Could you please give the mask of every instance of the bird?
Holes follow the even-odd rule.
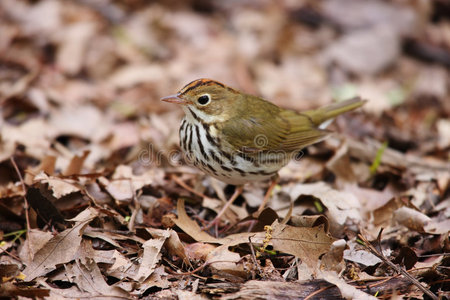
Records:
[[[329,121],[341,114],[361,107],[366,101],[358,97],[335,103],[316,109],[300,112],[282,108],[260,97],[248,94],[211,79],[202,78],[190,82],[175,94],[161,98],[162,101],[180,105],[185,114],[179,129],[179,135],[180,145],[187,163],[196,167],[205,173],[223,182],[236,186],[236,190],[207,228],[220,223],[220,219],[230,206],[242,192],[244,184],[250,182],[271,180],[272,182],[257,212],[263,210],[278,179],[278,171],[305,147],[323,140],[329,135],[330,131],[323,128]]]

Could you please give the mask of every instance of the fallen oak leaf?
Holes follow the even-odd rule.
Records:
[[[297,227],[280,224],[277,220],[271,225],[273,231],[270,243],[276,250],[302,258],[310,267],[315,266],[320,256],[330,249],[331,245],[335,240],[330,234],[325,232],[323,223],[316,227]],[[249,232],[233,234],[223,238],[218,239],[211,236],[202,230],[199,225],[186,214],[184,206],[184,201],[180,199],[177,204],[177,208],[178,218],[174,220],[175,224],[187,234],[199,242],[223,244],[228,247],[240,244],[248,243],[249,237],[254,244],[262,243],[265,237],[265,232],[259,232],[255,233]]]
[[[316,227],[297,227],[279,224],[276,220],[272,226],[273,230],[271,243],[273,246],[274,250],[293,255],[299,258],[310,268],[316,268],[317,264],[321,255],[329,251],[332,244],[335,240],[330,234],[325,232],[323,223]]]
[[[73,221],[77,223],[71,228],[65,230],[52,238],[35,254],[34,258],[28,266],[27,266],[23,272],[26,276],[25,281],[30,281],[51,271],[56,269],[56,265],[66,263],[74,259],[82,240],[82,233],[87,224],[97,217],[98,213],[94,208],[88,208],[69,221]]]
[[[311,269],[316,269],[320,256],[328,251],[335,240],[331,235],[324,230],[325,226],[324,224],[314,227],[297,227],[281,224],[276,220],[272,225],[272,237],[269,244],[273,246],[274,250],[293,255],[300,258]],[[177,208],[178,218],[174,220],[175,224],[187,234],[199,242],[214,243],[221,244],[227,247],[248,243],[250,237],[253,244],[262,244],[266,234],[265,232],[250,233],[252,232],[233,234],[220,239],[212,237],[201,229],[199,225],[187,215],[184,206],[184,201],[180,199],[177,204]]]
[[[203,231],[197,223],[188,216],[185,210],[185,205],[183,199],[179,199],[177,203],[177,210],[178,218],[174,219],[174,223],[187,234],[197,241],[211,243],[220,243],[220,239],[217,239],[211,236],[207,233]]]

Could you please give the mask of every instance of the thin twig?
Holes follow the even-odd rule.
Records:
[[[129,231],[134,232],[135,223],[136,217],[140,208],[140,204],[138,200],[138,197],[134,188],[132,180],[130,178],[129,182],[130,184],[130,188],[132,192],[134,207],[129,220],[128,223],[128,227]]]
[[[317,290],[313,292],[304,298],[304,300],[308,300],[320,293],[321,293],[331,288],[336,287],[335,285],[331,285],[324,287]]]
[[[11,155],[10,160],[18,176],[21,183],[22,188],[24,193],[23,199],[24,199],[25,210],[26,222],[27,226],[27,230],[31,229],[30,228],[30,224],[28,212],[29,207],[28,202],[25,195],[26,195],[27,191],[23,178],[17,165],[13,156],[12,157]]]
[[[253,244],[251,240],[251,239],[250,235],[248,238],[249,242],[249,244],[251,251],[251,255],[253,262],[257,268],[260,275],[262,276],[263,274],[259,264],[256,258],[256,256],[254,250]],[[253,279],[255,279],[254,277]]]
[[[5,253],[13,258],[19,262],[21,262],[21,259],[15,255],[9,252],[5,249],[0,249],[1,253],[0,251],[0,254]]]
[[[211,199],[211,197],[209,197],[201,193],[196,191],[187,185],[182,181],[175,175],[172,175],[171,178],[179,185],[188,191],[194,194],[203,198],[206,198]]]
[[[31,228],[30,224],[29,215],[28,209],[29,211],[29,205],[27,200],[26,197],[27,190],[22,176],[13,156],[12,157],[11,155],[10,160],[18,176],[24,193],[23,197],[24,201],[24,205],[26,221],[26,227],[27,231],[26,233],[28,241],[30,240],[29,237],[29,233]],[[30,243],[27,243],[28,250],[28,254],[31,261],[31,257],[32,251]]]
[[[364,245],[372,254],[376,256],[393,269],[398,273],[402,274],[406,278],[409,280],[432,299],[437,300],[439,299],[435,294],[425,287],[416,279],[405,270],[393,263],[388,259],[386,258],[381,250],[381,241],[380,243],[381,238],[382,228],[377,238],[377,242],[380,248],[379,252],[365,237],[360,234],[358,236],[364,243]]]

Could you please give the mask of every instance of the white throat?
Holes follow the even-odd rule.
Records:
[[[195,107],[189,106],[183,106],[182,108],[185,113],[186,117],[186,120],[191,123],[199,122],[198,121],[199,118],[202,122],[206,123],[223,122],[224,118],[222,117],[209,115],[200,110],[196,109]],[[191,112],[191,110],[196,115],[194,116]],[[197,116],[197,120],[195,117],[196,116]]]

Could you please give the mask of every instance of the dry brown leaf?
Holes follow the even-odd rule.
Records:
[[[344,251],[347,246],[346,240],[341,239],[334,242],[332,244],[329,251],[325,253],[321,259],[321,264],[320,269],[322,270],[333,271],[339,273],[345,269],[345,263],[343,259]]]
[[[126,297],[128,293],[114,286],[109,286],[106,282],[97,264],[93,259],[94,253],[91,243],[87,240],[83,240],[78,251],[77,257],[74,262],[65,266],[66,275],[70,282],[75,283],[81,291],[89,293],[91,297]]]
[[[219,240],[211,236],[207,233],[202,230],[199,225],[186,214],[184,200],[180,198],[177,203],[177,212],[178,216],[174,221],[177,226],[187,234],[197,241],[205,242],[210,243],[219,243]]]
[[[169,231],[160,231],[161,235],[157,238],[151,239],[145,242],[142,246],[144,250],[138,273],[134,279],[140,282],[142,282],[146,279],[152,274],[154,270],[157,266],[156,265],[160,259],[161,255],[160,251],[164,243],[170,236]]]
[[[106,190],[110,193],[112,197],[118,201],[127,201],[131,200],[134,196],[136,191],[147,185],[157,182],[161,182],[162,175],[162,170],[158,169],[151,169],[140,175],[134,175],[131,166],[119,165],[116,169],[112,177],[112,181],[108,181],[105,177],[100,178],[102,184],[106,185]]]
[[[28,233],[28,237],[25,242],[23,246],[20,250],[19,255],[22,260],[24,264],[29,265],[34,258],[35,254],[47,244],[47,243],[53,236],[51,232],[45,231],[46,232],[36,229],[30,229]]]
[[[165,246],[171,255],[175,255],[182,259],[184,263],[190,266],[191,266],[190,262],[186,253],[184,245],[181,242],[177,233],[173,230],[169,229],[165,230],[152,228],[146,228],[146,229],[154,238],[158,238],[165,237],[169,232],[169,236],[165,243]]]
[[[23,272],[26,276],[25,281],[30,281],[55,269],[56,265],[66,263],[74,259],[80,245],[82,238],[82,233],[87,224],[95,218],[99,214],[94,208],[88,208],[69,221],[75,222],[75,225],[71,228],[64,231],[55,236],[46,243],[36,254],[31,262]]]
[[[418,211],[411,208],[405,207],[401,207],[394,211],[393,218],[396,221],[400,224],[412,230],[420,232],[424,232],[424,227],[431,222],[431,218],[424,214]]]
[[[450,230],[450,219],[448,219],[441,221],[436,221],[432,219],[431,221],[426,224],[425,223],[424,230],[425,232],[431,234],[444,234],[449,232]]]
[[[321,215],[313,215],[311,216],[304,215],[300,216],[292,216],[290,219],[290,225],[292,225],[296,227],[314,227],[323,224],[325,232],[329,232],[329,224],[328,220],[325,216]]]
[[[163,265],[156,267],[153,273],[149,276],[149,278],[139,285],[139,287],[136,292],[141,291],[140,295],[146,291],[146,290],[152,287],[157,287],[162,289],[166,289],[170,287],[171,283],[168,280],[169,274],[166,273]]]
[[[74,155],[65,171],[64,171],[63,175],[68,176],[76,174],[80,174],[83,166],[83,164],[87,157],[90,153],[90,151],[85,150],[80,156],[76,155]]]
[[[274,249],[285,253],[293,255],[299,258],[310,268],[316,269],[320,256],[328,251],[335,239],[328,233],[324,232],[324,226],[320,225],[316,227],[309,228],[305,227],[295,227],[287,225],[281,225],[276,220],[272,226],[273,230],[271,243]]]
[[[42,171],[34,177],[34,182],[47,183],[52,191],[53,196],[58,199],[66,195],[76,192],[81,191],[78,183],[76,180],[64,178],[60,178],[55,176],[49,176]]]
[[[350,159],[348,151],[348,144],[344,141],[345,142],[339,147],[334,155],[326,164],[326,168],[331,171],[335,175],[338,180],[342,180],[346,182],[356,182],[356,176],[352,168],[352,164],[350,163]]]
[[[334,240],[329,234],[325,233],[323,225],[311,228],[303,227],[295,227],[287,225],[283,225],[275,221],[272,225],[272,238],[270,242],[274,249],[300,258],[311,268],[315,268],[320,256],[329,249]],[[249,243],[249,237],[252,243],[261,244],[265,238],[266,232],[248,233],[249,232],[235,234],[219,239],[214,238],[202,231],[198,224],[187,216],[184,207],[184,201],[179,199],[177,207],[178,217],[175,222],[181,229],[193,238],[198,241],[209,243],[216,243],[221,244],[227,247],[245,243]]]
[[[65,289],[62,289],[58,287],[56,287],[52,284],[50,284],[45,280],[42,278],[38,278],[36,281],[45,288],[50,290],[50,296],[45,299],[72,299],[76,298],[77,299],[91,299],[92,295],[88,292],[83,292],[76,286],[75,285]],[[100,299],[102,299],[101,296]]]
[[[140,64],[138,65],[129,65],[125,67],[118,69],[108,80],[108,84],[109,84],[117,88],[121,88],[128,87],[141,83],[146,82],[146,83],[160,80],[160,78],[164,77],[164,69],[160,66],[152,64],[153,65],[144,65]]]
[[[93,250],[93,255],[92,257],[97,264],[101,263],[105,264],[109,264],[112,265],[116,261],[116,257],[115,259],[114,255],[117,250]]]
[[[347,283],[346,283],[344,279],[340,278],[336,272],[329,271],[319,272],[319,278],[323,279],[337,286],[341,293],[343,298],[347,299],[370,300],[376,300],[377,298],[368,294],[367,294],[353,286]]]
[[[17,143],[25,146],[28,154],[33,157],[40,159],[52,153],[48,137],[53,136],[54,128],[50,127],[46,121],[38,118],[39,119],[32,119],[18,126],[12,126],[7,123],[2,125],[2,138],[4,141],[5,145],[11,145],[12,148]]]
[[[231,205],[227,211],[225,213],[223,217],[224,220],[227,220],[232,224],[236,223],[239,220],[241,220],[247,216],[248,216],[248,213],[244,207],[240,207],[233,205]],[[224,202],[220,200],[216,199],[208,198],[204,197],[202,202],[202,206],[206,208],[210,209],[218,213],[220,212],[224,204]]]
[[[68,26],[64,26],[61,33],[60,38],[61,39],[56,58],[56,63],[61,70],[70,75],[75,75],[82,69],[85,58],[85,53],[90,41],[94,36],[96,32],[96,23],[85,21],[74,23]]]
[[[109,232],[104,232],[92,230],[94,229],[89,226],[87,226],[84,231],[83,234],[88,237],[93,238],[97,238],[103,240],[116,247],[120,249],[121,248],[120,244],[116,241],[117,238],[118,237],[113,234]]]
[[[364,249],[358,249],[358,247],[362,248],[353,240],[348,242],[349,249],[344,250],[344,258],[349,261],[355,262],[361,264],[365,266],[372,266],[376,264],[381,262],[381,260],[377,257]]]
[[[196,293],[191,291],[182,290],[178,290],[176,291],[177,299],[182,300],[206,300],[209,298],[205,295],[200,295]]]
[[[326,214],[330,221],[331,229],[336,230],[336,226],[343,226],[348,221],[352,221],[357,222],[361,220],[361,207],[357,198],[351,193],[344,191],[339,191],[332,188],[323,182],[316,182],[318,183],[306,184],[296,184],[281,188],[291,196],[291,199],[296,199],[301,195],[311,195],[319,199],[328,210]]]
[[[121,272],[121,273],[125,271],[132,263],[130,260],[118,251],[116,250],[115,249],[112,257],[114,260],[114,262],[109,269],[110,272],[116,272],[114,271]]]
[[[133,279],[133,278],[137,277],[138,272],[140,266],[133,261],[129,259],[118,254],[116,254],[117,260],[118,258],[118,262],[117,266],[112,267],[105,272],[110,276],[117,278],[121,280]]]
[[[228,246],[223,245],[218,247],[212,251],[207,255],[207,261],[213,269],[222,271],[236,275],[240,274],[242,276],[246,277],[247,274],[244,271],[243,265],[238,262],[242,259],[238,253],[232,252],[228,250]]]
[[[69,105],[65,105],[59,110],[53,113],[49,121],[49,126],[55,131],[54,136],[63,135],[71,135],[89,140],[93,142],[99,142],[106,138],[111,132],[112,128],[110,120],[102,112],[99,108],[92,105],[77,105],[73,107]],[[81,123],[80,120],[84,120]]]
[[[209,253],[213,251],[213,250],[218,247],[207,243],[195,242],[196,243],[191,243],[186,245],[185,250],[190,260],[197,261],[206,261],[206,259]]]
[[[369,213],[381,207],[387,203],[391,199],[395,196],[396,192],[389,185],[382,191],[366,188],[361,187],[356,184],[345,184],[343,188],[345,191],[355,195],[361,204],[361,209],[365,212]]]
[[[32,185],[33,181],[35,175],[40,173],[41,171],[50,176],[54,175],[55,166],[56,160],[56,156],[50,155],[48,155],[43,158],[38,166],[34,167],[28,168],[24,179],[25,183],[29,185]]]

